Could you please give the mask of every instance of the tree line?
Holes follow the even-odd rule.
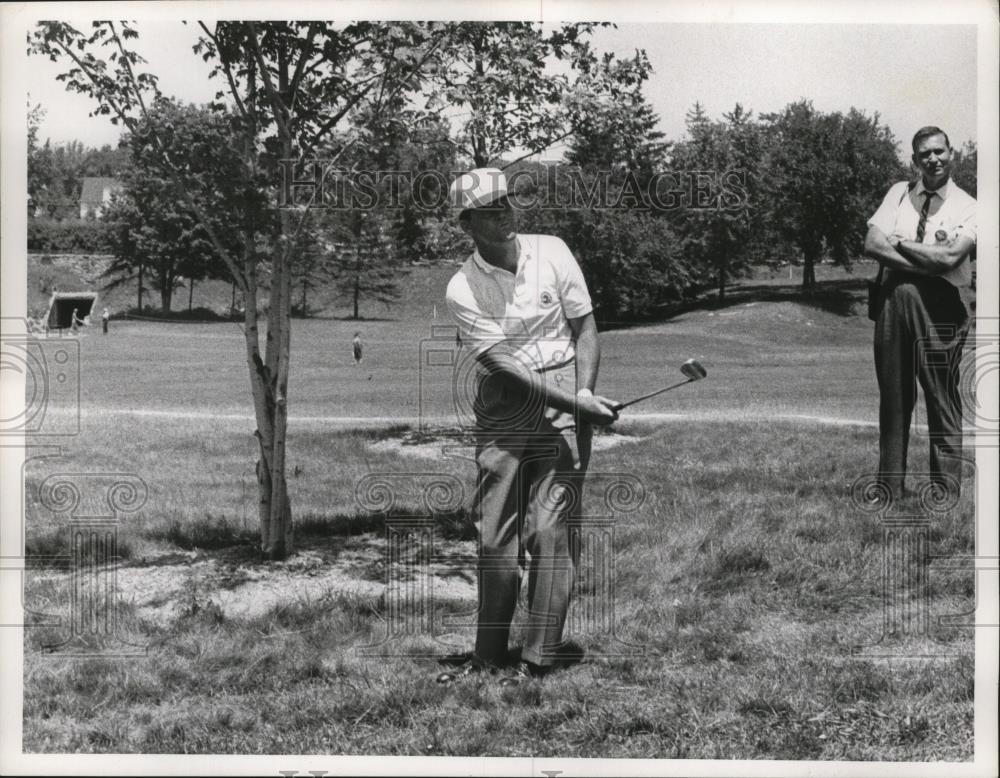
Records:
[[[663,304],[714,286],[723,294],[731,279],[756,263],[793,259],[804,263],[807,288],[815,281],[811,270],[824,255],[844,264],[857,252],[864,222],[891,181],[906,176],[896,140],[875,116],[820,113],[806,100],[757,118],[740,106],[714,121],[697,105],[688,113],[686,138],[671,143],[656,129],[659,120],[642,93],[651,68],[644,50],[624,58],[594,49],[592,35],[599,23],[575,23],[546,28],[530,23],[302,22],[254,21],[197,23],[200,34],[191,54],[210,63],[218,91],[210,105],[195,107],[168,100],[134,46],[139,30],[127,22],[96,21],[83,30],[63,22],[41,22],[29,36],[29,51],[61,63],[64,86],[90,98],[95,112],[122,126],[130,164],[122,174],[126,191],[111,208],[117,279],[140,273],[158,287],[165,307],[180,278],[227,277],[244,302],[243,329],[259,446],[257,469],[262,555],[280,560],[293,550],[292,509],[284,472],[292,312],[307,309],[310,290],[332,278],[350,299],[395,294],[399,262],[418,257],[456,257],[468,249],[443,198],[431,198],[435,177],[368,181],[371,205],[329,209],[309,196],[282,201],[284,176],[307,181],[312,160],[349,174],[365,170],[437,171],[444,177],[461,168],[490,165],[542,174],[526,182],[545,206],[522,213],[523,231],[550,231],[567,239],[586,271],[600,319],[647,316]],[[654,208],[641,195],[664,181],[664,170],[688,178],[673,193],[684,207]],[[591,194],[616,189],[615,207],[574,207],[564,188]],[[556,175],[532,158],[563,145],[568,149]],[[974,147],[964,153],[974,172]]]
[[[861,252],[865,222],[891,182],[914,175],[900,159],[900,145],[880,120],[857,111],[822,113],[806,99],[757,118],[740,104],[714,121],[698,103],[687,114],[685,138],[671,142],[658,130],[659,118],[638,90],[625,105],[594,106],[568,137],[563,161],[552,163],[490,157],[486,136],[472,132],[457,137],[444,117],[418,116],[398,100],[392,122],[356,111],[334,144],[345,145],[363,137],[337,161],[338,169],[398,172],[404,185],[432,170],[444,180],[463,165],[498,164],[527,188],[538,206],[522,214],[523,228],[565,235],[590,277],[598,316],[605,321],[654,316],[661,308],[713,287],[723,299],[729,284],[755,266],[790,261],[803,265],[803,288],[815,285],[815,264],[825,258],[846,267]],[[233,280],[196,216],[177,197],[147,134],[125,133],[119,148],[86,149],[76,142],[56,147],[29,142],[29,192],[36,207],[54,215],[73,212],[82,175],[115,175],[125,187],[104,214],[104,229],[62,230],[84,249],[105,246],[115,258],[107,273],[109,286],[137,281],[137,307],[142,310],[144,290],[156,290],[162,310],[170,311],[174,291],[187,284],[189,308],[195,282],[207,279]],[[441,197],[405,190],[368,208],[316,210],[310,228],[302,233],[292,266],[293,314],[308,317],[316,290],[332,287],[358,318],[362,300],[390,303],[398,298],[400,270],[405,261],[456,258],[466,245]],[[232,118],[215,110],[163,100],[149,113],[156,132],[173,146],[173,161],[198,174],[202,186],[239,176],[240,157],[218,151],[233,148]],[[255,219],[259,242],[279,235],[276,213],[261,201],[254,210],[245,194],[227,203]],[[955,179],[971,193],[976,194],[976,148],[971,142],[957,152]],[[229,246],[246,226],[227,218],[215,220],[214,231]],[[620,202],[587,202],[579,194],[611,190],[640,194]],[[654,204],[641,197],[666,170],[669,185]],[[263,180],[257,195],[274,187]]]

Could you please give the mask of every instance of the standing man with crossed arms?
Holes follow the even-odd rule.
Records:
[[[460,209],[459,225],[474,240],[475,250],[448,284],[446,303],[459,328],[463,345],[477,361],[478,378],[475,403],[478,479],[472,512],[479,538],[479,607],[475,652],[459,667],[437,677],[446,684],[472,672],[507,666],[508,639],[520,587],[520,565],[528,555],[528,618],[521,660],[500,682],[507,686],[543,674],[558,662],[573,581],[573,557],[570,546],[569,511],[578,501],[591,450],[592,424],[609,424],[617,418],[614,401],[594,395],[601,352],[590,297],[581,271],[565,242],[551,235],[518,235],[503,173],[497,168],[480,168],[460,176],[451,187],[452,204]]]
[[[880,437],[879,480],[897,497],[903,496],[909,432],[918,379],[925,395],[930,446],[931,481],[956,498],[960,492],[962,468],[962,415],[958,368],[973,308],[971,255],[976,245],[976,201],[950,179],[953,153],[948,136],[937,127],[922,127],[912,139],[912,160],[922,177],[912,185],[902,181],[892,186],[869,223],[864,253],[880,262],[887,275],[880,290],[882,303],[875,325],[874,347],[876,371],[880,393],[879,429]]]

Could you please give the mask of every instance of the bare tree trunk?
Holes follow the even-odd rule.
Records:
[[[257,462],[256,469],[258,484],[258,515],[261,531],[261,542],[263,551],[269,533],[272,486],[270,476],[271,452],[273,444],[273,400],[267,368],[260,356],[256,298],[257,283],[255,262],[250,250],[246,248],[244,258],[247,283],[244,311],[244,330],[253,401],[257,428],[255,433],[260,449],[260,457]]]
[[[193,291],[195,283],[194,278],[189,278],[189,292],[188,309],[189,313],[192,309],[193,301]]]
[[[486,167],[489,163],[485,136],[477,130],[473,135],[472,141],[474,162],[477,167]],[[482,78],[485,73],[484,59],[486,44],[484,37],[480,36],[473,44],[473,48],[475,53],[475,70],[478,78]]]
[[[276,404],[276,383],[278,356],[280,337],[279,324],[281,262],[279,256],[273,256],[271,262],[272,270],[268,309],[265,358],[265,374],[267,382],[267,390],[268,434],[262,440],[262,461],[258,467],[258,478],[261,488],[261,550],[266,558],[275,559],[278,551],[274,542],[272,524],[275,502],[275,495],[272,477],[274,466]]]
[[[257,284],[256,265],[251,249],[247,249],[244,258],[246,272],[247,288],[244,294],[244,330],[253,401],[257,427],[255,434],[259,444],[260,454],[256,467],[256,474],[258,482],[258,516],[260,525],[262,553],[270,559],[281,559],[281,553],[287,554],[291,549],[275,548],[272,541],[273,533],[272,506],[274,502],[274,484],[272,476],[274,461],[275,435],[275,399],[273,373],[261,358],[259,343],[258,314],[256,299]],[[274,331],[269,325],[268,332],[268,350],[273,354],[277,349],[272,347]],[[288,509],[287,493],[282,501]],[[275,302],[272,295],[272,307]]]
[[[802,286],[804,290],[811,291],[815,286],[815,266],[816,256],[811,252],[806,252],[804,260],[803,277]]]
[[[143,278],[144,266],[140,263],[138,273],[138,298],[137,302],[138,306],[138,309],[141,315],[142,309],[143,285]]]
[[[286,209],[280,213],[281,238],[277,253],[272,258],[271,291],[268,318],[267,349],[265,359],[265,372],[269,385],[271,421],[271,438],[267,447],[262,440],[262,464],[268,467],[258,467],[258,477],[262,492],[261,518],[262,522],[261,542],[263,555],[270,560],[282,560],[292,553],[292,516],[285,477],[287,418],[287,392],[290,350],[291,258],[294,243],[291,217]],[[278,93],[283,94],[288,88],[288,64],[284,50],[278,49]],[[283,129],[281,141],[283,158],[293,158],[292,139]],[[270,501],[265,521],[263,498],[265,487]]]
[[[357,268],[354,276],[353,297],[353,319],[356,320],[359,318],[359,308],[360,286],[360,268]]]
[[[479,167],[486,167],[489,163],[489,159],[487,153],[485,138],[477,134],[473,139],[473,155],[475,164]]]
[[[725,265],[721,265],[718,269],[717,281],[718,285],[718,298],[721,302],[725,300],[726,282],[727,280],[726,269]]]
[[[258,464],[257,472],[260,491],[261,547],[264,557],[273,561],[284,559],[292,552],[292,517],[285,476],[287,419],[287,394],[290,348],[291,271],[292,233],[291,217],[287,211],[281,211],[281,234],[286,240],[279,241],[279,248],[272,258],[271,291],[269,304],[265,359],[262,372],[267,383],[265,396],[268,419],[267,430],[258,430],[261,450],[261,460]],[[284,138],[283,143],[286,159],[293,155],[290,138]]]
[[[278,355],[276,379],[273,452],[271,474],[272,487],[271,522],[271,546],[269,553],[270,559],[283,559],[292,552],[293,545],[291,508],[285,475],[286,466],[287,402],[287,390],[289,373],[290,341],[291,276],[290,259],[291,248],[286,248],[281,254],[280,293]],[[286,235],[291,232],[288,215],[283,215],[283,231]]]

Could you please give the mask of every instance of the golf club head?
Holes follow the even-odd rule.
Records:
[[[701,380],[707,376],[707,371],[696,359],[690,359],[681,365],[680,370],[687,380],[662,388],[650,393],[641,396],[624,403],[620,403],[614,406],[614,410],[619,411],[624,408],[650,398],[679,387],[693,381]]]
[[[695,381],[707,377],[707,370],[695,359],[690,359],[683,363],[680,369],[682,374],[691,381]]]

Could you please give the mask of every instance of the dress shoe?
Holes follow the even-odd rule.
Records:
[[[505,672],[499,683],[501,687],[512,687],[520,685],[534,679],[543,677],[547,672],[549,667],[539,666],[525,660],[521,660],[514,665]]]
[[[441,664],[449,664],[453,665],[451,669],[439,673],[436,678],[438,684],[450,684],[470,675],[486,671],[495,672],[495,667],[474,653],[470,653],[463,658],[449,657],[441,660]]]

